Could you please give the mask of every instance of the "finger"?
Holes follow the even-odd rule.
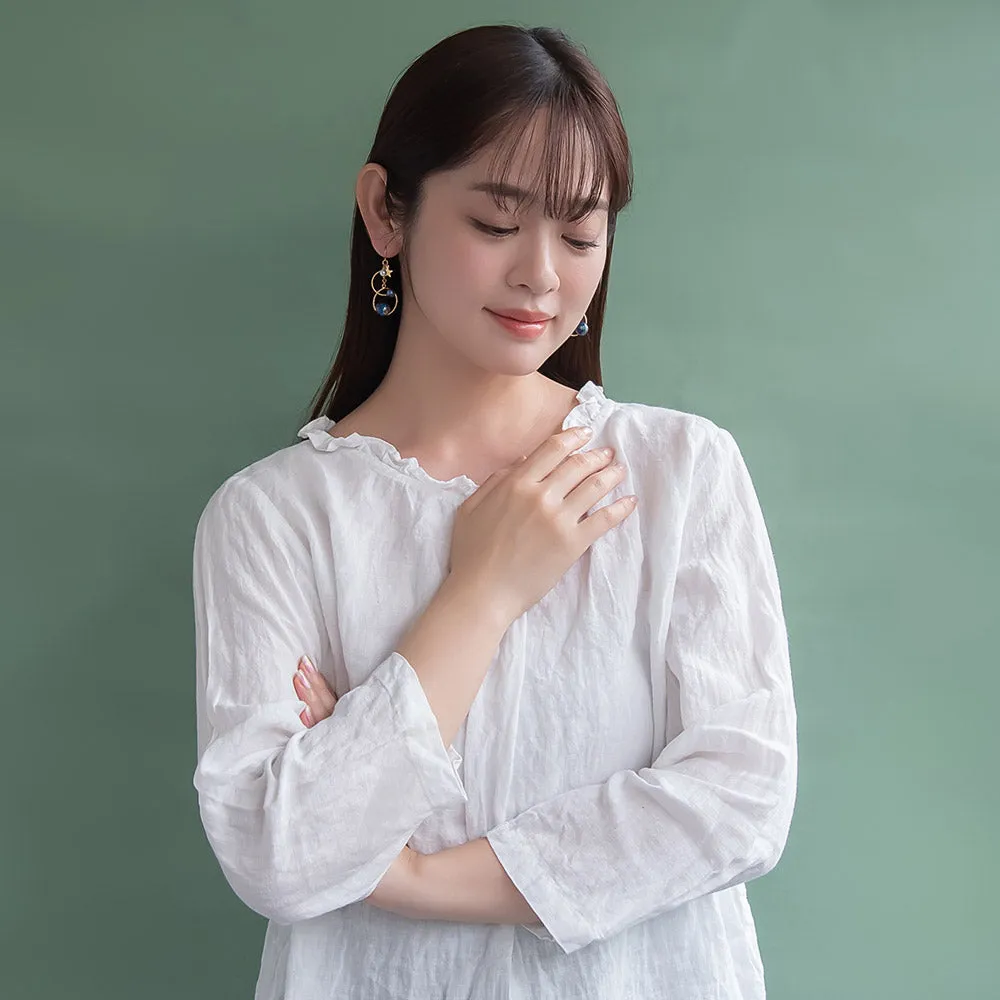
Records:
[[[292,681],[295,692],[298,699],[306,703],[306,707],[299,712],[299,718],[307,727],[311,727],[318,720],[314,708],[314,698],[311,690],[305,687],[303,683],[301,674],[298,670],[293,677]]]
[[[324,676],[318,671],[307,657],[302,657],[299,664],[299,669],[314,695],[317,705],[324,711],[330,714],[335,706],[337,698]]]
[[[293,676],[293,685],[299,699],[305,702],[307,706],[299,715],[305,725],[310,726],[330,716],[336,703],[336,698],[330,690],[323,677],[317,671],[307,675],[302,662]]]

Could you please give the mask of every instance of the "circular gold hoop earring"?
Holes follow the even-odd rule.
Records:
[[[381,316],[391,315],[395,310],[398,304],[398,297],[395,291],[387,287],[387,277],[392,275],[392,270],[387,259],[383,257],[381,269],[372,275],[371,286],[374,293],[372,304],[374,311]],[[375,288],[375,280],[381,277],[381,288]],[[385,300],[379,302],[380,297]]]

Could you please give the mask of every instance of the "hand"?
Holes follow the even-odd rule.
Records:
[[[415,907],[415,887],[422,856],[407,845],[394,861],[376,888],[365,900],[373,905],[406,916],[417,916],[423,913]],[[293,686],[297,695],[307,706],[299,715],[302,722],[309,728],[332,715],[338,699],[324,677],[306,657],[301,657],[293,679]]]
[[[611,457],[595,449],[576,451],[585,440],[574,428],[551,435],[529,456],[493,474],[457,508],[452,531],[449,572],[469,585],[480,584],[501,613],[511,622],[543,597],[596,539],[624,520],[635,508],[627,496],[586,513],[624,478],[624,466],[610,465]]]

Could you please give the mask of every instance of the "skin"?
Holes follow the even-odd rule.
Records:
[[[592,300],[603,273],[607,251],[607,209],[601,207],[574,223],[545,216],[541,197],[498,209],[492,194],[469,189],[488,178],[490,148],[464,166],[427,177],[419,215],[405,234],[384,209],[386,172],[380,164],[365,163],[356,181],[356,200],[372,246],[381,258],[402,255],[403,268],[393,268],[389,287],[403,287],[399,332],[389,371],[372,395],[330,430],[335,437],[359,431],[392,442],[403,457],[414,456],[433,477],[446,481],[463,473],[479,485],[495,471],[518,461],[555,433],[576,401],[576,392],[540,374],[538,369],[572,334]],[[535,923],[539,919],[507,875],[485,837],[427,856],[405,847],[366,902],[409,917],[491,923]],[[310,728],[332,715],[337,701],[324,678],[302,659],[292,682],[298,697],[308,705],[299,718]],[[506,183],[530,190],[538,169],[547,114],[538,112],[511,163]],[[554,317],[536,341],[518,341],[485,310],[503,312],[514,309],[535,310]],[[589,166],[580,158],[573,167],[586,176]]]
[[[405,234],[391,221],[384,207],[386,170],[376,163],[365,163],[356,180],[356,201],[374,250],[387,259],[402,252],[403,267],[394,267],[389,286],[403,289],[398,339],[387,374],[373,393],[331,430],[335,437],[359,431],[393,442],[404,457],[414,456],[431,475],[444,480],[463,473],[479,484],[491,473],[530,453],[557,430],[575,402],[575,391],[540,374],[538,369],[572,334],[594,297],[607,257],[607,210],[599,207],[584,219],[573,223],[547,217],[540,197],[499,211],[490,193],[468,190],[475,183],[488,180],[490,147],[463,167],[427,177],[420,213]],[[507,178],[509,184],[530,189],[538,169],[546,114],[539,112],[526,134]],[[555,317],[536,341],[518,341],[484,310],[536,310]],[[574,166],[586,177],[590,173],[582,157]],[[503,236],[484,230],[483,225],[507,231]],[[580,242],[596,243],[593,248],[580,248]]]

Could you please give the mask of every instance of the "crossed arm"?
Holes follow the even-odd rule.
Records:
[[[374,906],[411,918],[483,923],[524,924],[538,923],[539,919],[508,876],[487,839],[483,837],[433,854],[423,855],[406,846],[366,901]],[[322,675],[303,657],[292,679],[296,694],[307,706],[300,714],[301,721],[309,728],[332,715],[337,699]]]

